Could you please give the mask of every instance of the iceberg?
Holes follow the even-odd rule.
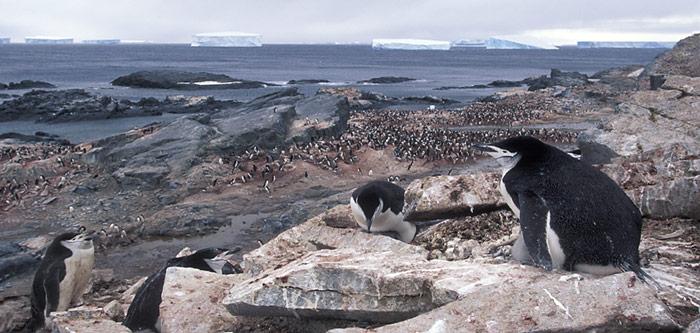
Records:
[[[25,43],[28,44],[53,45],[73,44],[73,38],[65,37],[38,36],[34,36],[25,38]]]
[[[474,48],[497,49],[540,49],[540,47],[535,46],[511,41],[509,40],[494,38],[489,38],[484,40],[479,39],[473,40],[457,40],[452,42],[452,47],[457,48]]]
[[[667,48],[669,49],[675,46],[676,42],[668,42],[646,41],[580,41],[576,43],[578,48]]]
[[[432,40],[414,39],[372,39],[372,49],[385,49],[408,50],[449,50],[451,46],[449,41]]]
[[[260,34],[236,32],[217,32],[213,33],[201,33],[193,36],[191,46],[194,47],[258,47],[262,46],[261,36]]]
[[[8,38],[0,37],[0,45],[5,44],[10,44],[10,38]]]
[[[121,43],[121,39],[94,39],[90,40],[82,40],[81,42],[82,44],[99,45],[116,45]]]

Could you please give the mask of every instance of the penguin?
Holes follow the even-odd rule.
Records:
[[[417,232],[417,229],[414,223],[404,221],[404,216],[403,212],[404,204],[404,189],[393,183],[386,181],[372,181],[354,190],[351,196],[350,203],[354,219],[360,227],[368,232],[381,232],[392,231],[398,233],[402,241],[409,243],[414,239]]]
[[[94,248],[92,240],[93,234],[82,229],[81,232],[70,232],[61,234],[55,238],[47,248],[34,277],[30,299],[32,319],[30,323],[30,330],[34,331],[46,325],[51,312],[66,311],[70,306],[79,302],[88,285],[94,265]]]
[[[560,150],[529,136],[519,136],[488,145],[479,145],[475,147],[496,159],[503,168],[500,190],[508,205],[520,220],[521,233],[513,248],[514,259],[550,270],[559,269],[602,275],[613,274],[622,271],[634,271],[643,281],[650,277],[640,268],[638,249],[641,235],[642,218],[639,210],[620,187],[604,173]]]
[[[159,313],[159,308],[162,300],[161,295],[168,267],[187,267],[222,274],[231,274],[242,272],[227,261],[222,257],[230,253],[227,249],[215,248],[205,248],[197,251],[189,255],[169,259],[161,269],[149,276],[142,286],[138,289],[134,298],[128,309],[126,317],[122,324],[134,331],[144,330],[148,329],[160,332]]]

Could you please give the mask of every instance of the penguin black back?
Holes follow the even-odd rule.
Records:
[[[352,197],[362,210],[366,217],[372,217],[379,204],[380,197],[384,203],[382,213],[390,209],[394,214],[398,214],[402,212],[404,204],[404,189],[397,185],[387,181],[379,180],[377,181],[372,181],[358,188],[352,193]]]
[[[47,304],[47,292],[53,294],[58,293],[57,288],[51,284],[44,283],[48,279],[53,278],[60,282],[65,276],[66,272],[63,265],[64,261],[72,255],[72,251],[61,244],[62,241],[70,240],[79,235],[79,233],[69,232],[58,235],[47,248],[36,272],[33,281],[30,299],[31,305],[31,313],[32,317],[29,326],[30,331],[34,331],[45,325],[45,314],[56,309],[47,309],[47,306],[51,307],[56,305]]]
[[[134,331],[148,329],[157,331],[157,326],[159,314],[159,309],[162,298],[162,292],[168,267],[185,267],[194,268],[205,271],[216,272],[206,261],[210,260],[227,251],[226,249],[216,248],[208,248],[199,250],[192,254],[187,256],[169,259],[165,265],[155,273],[149,276],[142,286],[137,291],[134,299],[128,309],[126,317],[122,324]]]

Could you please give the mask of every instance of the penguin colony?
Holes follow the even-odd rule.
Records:
[[[518,136],[490,144],[477,145],[476,148],[495,158],[502,167],[501,192],[510,208],[520,220],[521,233],[512,250],[513,259],[549,270],[558,269],[596,274],[611,274],[622,271],[633,271],[643,280],[651,279],[640,266],[638,249],[641,235],[642,220],[639,210],[619,187],[604,174],[567,153],[529,136]],[[77,233],[64,233],[55,238],[47,249],[33,282],[31,299],[32,329],[38,329],[44,325],[51,312],[65,310],[79,301],[87,286],[94,263],[93,234],[82,230]],[[411,242],[417,234],[416,224],[405,220],[404,188],[384,180],[370,182],[354,190],[349,200],[354,219],[360,228],[367,232],[395,232],[403,242]],[[150,329],[158,331],[160,296],[168,267],[189,267],[221,274],[241,273],[225,259],[226,249],[209,248],[181,257],[172,258],[140,287],[128,311],[124,325],[134,330]],[[102,230],[97,234],[103,237],[106,231]]]

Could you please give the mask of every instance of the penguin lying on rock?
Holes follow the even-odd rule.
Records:
[[[633,271],[643,280],[650,277],[640,268],[638,250],[641,234],[642,218],[639,210],[620,187],[604,173],[558,149],[531,137],[512,137],[493,144],[475,146],[495,158],[503,168],[500,189],[508,205],[520,220],[521,233],[513,248],[514,259],[548,269],[559,269],[604,275],[624,271]]]
[[[205,248],[185,256],[173,258],[167,261],[166,265],[155,273],[149,276],[142,286],[138,289],[134,298],[128,309],[123,325],[134,331],[150,329],[159,332],[159,308],[162,300],[161,295],[168,267],[187,267],[222,274],[227,274],[239,273],[241,272],[224,258],[230,253],[227,249],[215,248]]]
[[[88,285],[94,265],[94,248],[92,240],[93,234],[81,229],[81,232],[68,232],[57,236],[47,248],[34,277],[31,294],[31,312],[32,318],[29,324],[30,331],[35,331],[46,325],[51,312],[65,311],[71,306],[79,302]]]
[[[352,194],[350,203],[354,219],[358,225],[364,230],[368,232],[383,232],[392,231],[398,233],[402,241],[409,243],[414,239],[417,232],[416,225],[410,222],[404,221],[404,189],[397,185],[387,181],[373,181],[356,189]]]

